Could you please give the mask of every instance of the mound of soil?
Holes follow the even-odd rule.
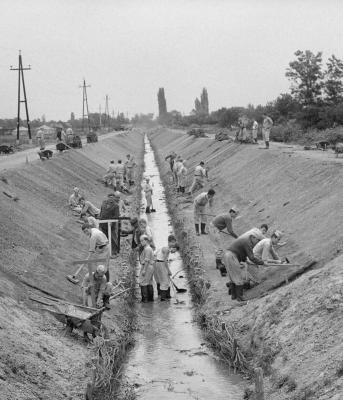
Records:
[[[36,399],[83,399],[89,372],[87,365],[90,352],[79,336],[65,336],[62,325],[49,314],[41,310],[41,306],[32,303],[29,298],[32,293],[42,294],[26,284],[33,285],[74,303],[81,303],[81,288],[72,284],[66,279],[66,275],[74,273],[76,268],[71,264],[72,260],[86,258],[88,254],[88,240],[82,233],[76,217],[72,215],[67,204],[73,187],[78,186],[86,197],[98,207],[109,191],[98,181],[104,174],[110,160],[120,158],[124,160],[127,153],[133,154],[140,167],[143,154],[143,135],[138,132],[131,132],[129,136],[123,134],[103,140],[95,145],[89,145],[80,150],[70,151],[43,162],[39,160],[1,173],[0,188],[1,201],[0,206],[2,235],[0,237],[0,298],[0,363],[1,399],[31,400]],[[118,279],[118,265],[121,265],[121,257],[111,261],[111,279]],[[113,323],[116,332],[118,328],[118,319],[114,318],[105,318],[107,323]],[[20,199],[16,201],[4,195],[3,191],[14,193]],[[134,202],[134,196],[127,196],[128,200]],[[80,276],[81,282],[86,270]]]
[[[254,365],[264,367],[267,398],[275,400],[288,399],[338,399],[343,385],[342,363],[339,356],[343,352],[342,336],[343,320],[337,316],[343,304],[341,256],[343,233],[341,229],[343,217],[340,213],[342,164],[329,157],[309,157],[307,152],[295,150],[289,151],[286,146],[271,144],[271,150],[261,150],[254,146],[227,143],[223,144],[210,139],[197,140],[182,133],[170,135],[167,130],[150,135],[161,161],[172,150],[186,159],[189,171],[188,184],[192,182],[194,167],[203,159],[209,169],[209,179],[203,192],[213,187],[216,191],[214,209],[209,212],[215,214],[227,211],[235,204],[240,209],[241,219],[234,221],[234,231],[239,234],[267,222],[271,231],[278,228],[284,233],[283,240],[287,244],[278,250],[280,256],[287,256],[292,261],[303,265],[313,259],[317,259],[316,269],[308,272],[296,280],[268,294],[261,299],[252,300],[241,307],[227,295],[226,279],[221,277],[215,267],[213,248],[207,236],[198,237],[206,263],[206,276],[211,282],[210,295],[206,304],[207,312],[221,314],[223,320],[233,324],[239,335],[239,344]],[[192,199],[177,197],[172,205],[189,229],[194,229]],[[265,277],[271,285],[284,274],[280,266],[279,273],[274,271]],[[167,164],[160,165],[161,172],[166,182],[169,173]],[[228,237],[228,245],[234,239]]]

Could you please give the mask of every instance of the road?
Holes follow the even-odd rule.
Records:
[[[17,167],[26,163],[26,159],[29,162],[40,161],[38,155],[39,147],[31,148],[21,151],[19,151],[13,154],[5,155],[0,155],[0,172],[7,169],[11,169]],[[101,141],[108,138],[122,133],[122,131],[114,131],[98,136],[98,140]],[[50,144],[45,147],[49,150],[53,150],[56,154],[56,144]],[[82,138],[82,142],[83,146],[87,146],[87,142],[86,138]]]

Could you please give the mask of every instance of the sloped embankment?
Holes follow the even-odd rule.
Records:
[[[81,232],[80,226],[70,212],[66,203],[74,185],[78,186],[86,197],[98,206],[110,190],[106,190],[98,180],[104,173],[104,169],[111,159],[124,158],[128,152],[135,155],[138,164],[142,161],[143,151],[143,138],[140,133],[132,132],[129,136],[121,135],[107,139],[78,151],[70,151],[44,162],[38,161],[1,173],[0,190],[1,235],[0,240],[0,362],[1,399],[79,399],[84,398],[84,392],[89,376],[88,359],[91,354],[79,337],[64,336],[61,325],[46,313],[37,312],[36,307],[29,301],[29,294],[35,292],[25,282],[39,287],[72,302],[80,303],[81,299],[81,289],[66,280],[65,276],[75,270],[70,261],[87,257],[88,240]],[[124,316],[114,315],[108,320],[114,323],[114,333],[120,331]],[[18,202],[4,195],[3,191],[17,195]],[[119,258],[113,262],[113,269],[123,261]],[[118,313],[122,299],[118,300],[115,307]],[[135,200],[134,195],[127,198],[134,204]]]
[[[239,306],[228,297],[225,278],[221,278],[215,268],[212,247],[207,237],[198,237],[203,253],[206,277],[211,283],[206,304],[198,311],[203,315],[211,316],[215,312],[224,321],[235,327],[239,346],[251,362],[251,366],[262,366],[265,376],[266,397],[270,399],[339,399],[342,393],[343,381],[343,366],[340,355],[343,350],[343,321],[340,317],[343,303],[342,281],[343,277],[341,250],[343,235],[342,229],[343,217],[339,212],[341,201],[342,164],[308,158],[288,151],[285,147],[273,145],[270,151],[260,150],[254,145],[240,146],[235,144],[219,143],[209,139],[195,139],[180,132],[161,129],[151,133],[152,142],[161,160],[172,150],[186,159],[190,173],[189,180],[191,184],[193,168],[201,160],[208,161],[210,180],[205,189],[212,187],[216,190],[214,214],[228,210],[233,203],[240,207],[242,218],[234,222],[234,229],[239,235],[254,226],[266,223],[273,229],[281,229],[285,234],[283,240],[288,243],[279,250],[280,255],[286,255],[294,261],[302,263],[313,257],[318,260],[316,269],[308,272],[293,282],[270,293],[265,297],[252,300],[247,305]],[[192,203],[178,196],[171,204],[174,214],[182,218],[186,229],[193,230]],[[167,182],[169,165],[161,163],[160,168],[162,176]]]

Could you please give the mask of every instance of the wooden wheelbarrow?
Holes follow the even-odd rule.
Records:
[[[101,321],[102,313],[106,310],[105,306],[99,309],[72,303],[51,297],[40,295],[35,295],[30,297],[30,299],[41,304],[46,305],[42,309],[52,314],[57,320],[65,325],[67,333],[72,333],[73,329],[78,329],[82,331],[84,339],[88,342],[90,339],[89,334],[93,339],[97,336],[102,336],[106,339],[110,338],[106,326]],[[110,296],[110,300],[115,298],[131,289],[129,288]]]

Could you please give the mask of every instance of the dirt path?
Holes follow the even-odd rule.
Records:
[[[8,155],[0,155],[0,171],[7,169],[16,168],[14,167],[23,166],[26,162],[26,158],[30,163],[36,161],[40,161],[37,154],[39,149],[38,147],[35,148],[31,148]],[[123,132],[119,132],[113,131],[98,137],[98,141],[101,142],[109,138],[116,136]],[[45,149],[54,151],[54,157],[59,155],[56,149],[56,144],[48,144]],[[86,138],[82,139],[83,146],[91,146],[94,144],[87,144]]]

